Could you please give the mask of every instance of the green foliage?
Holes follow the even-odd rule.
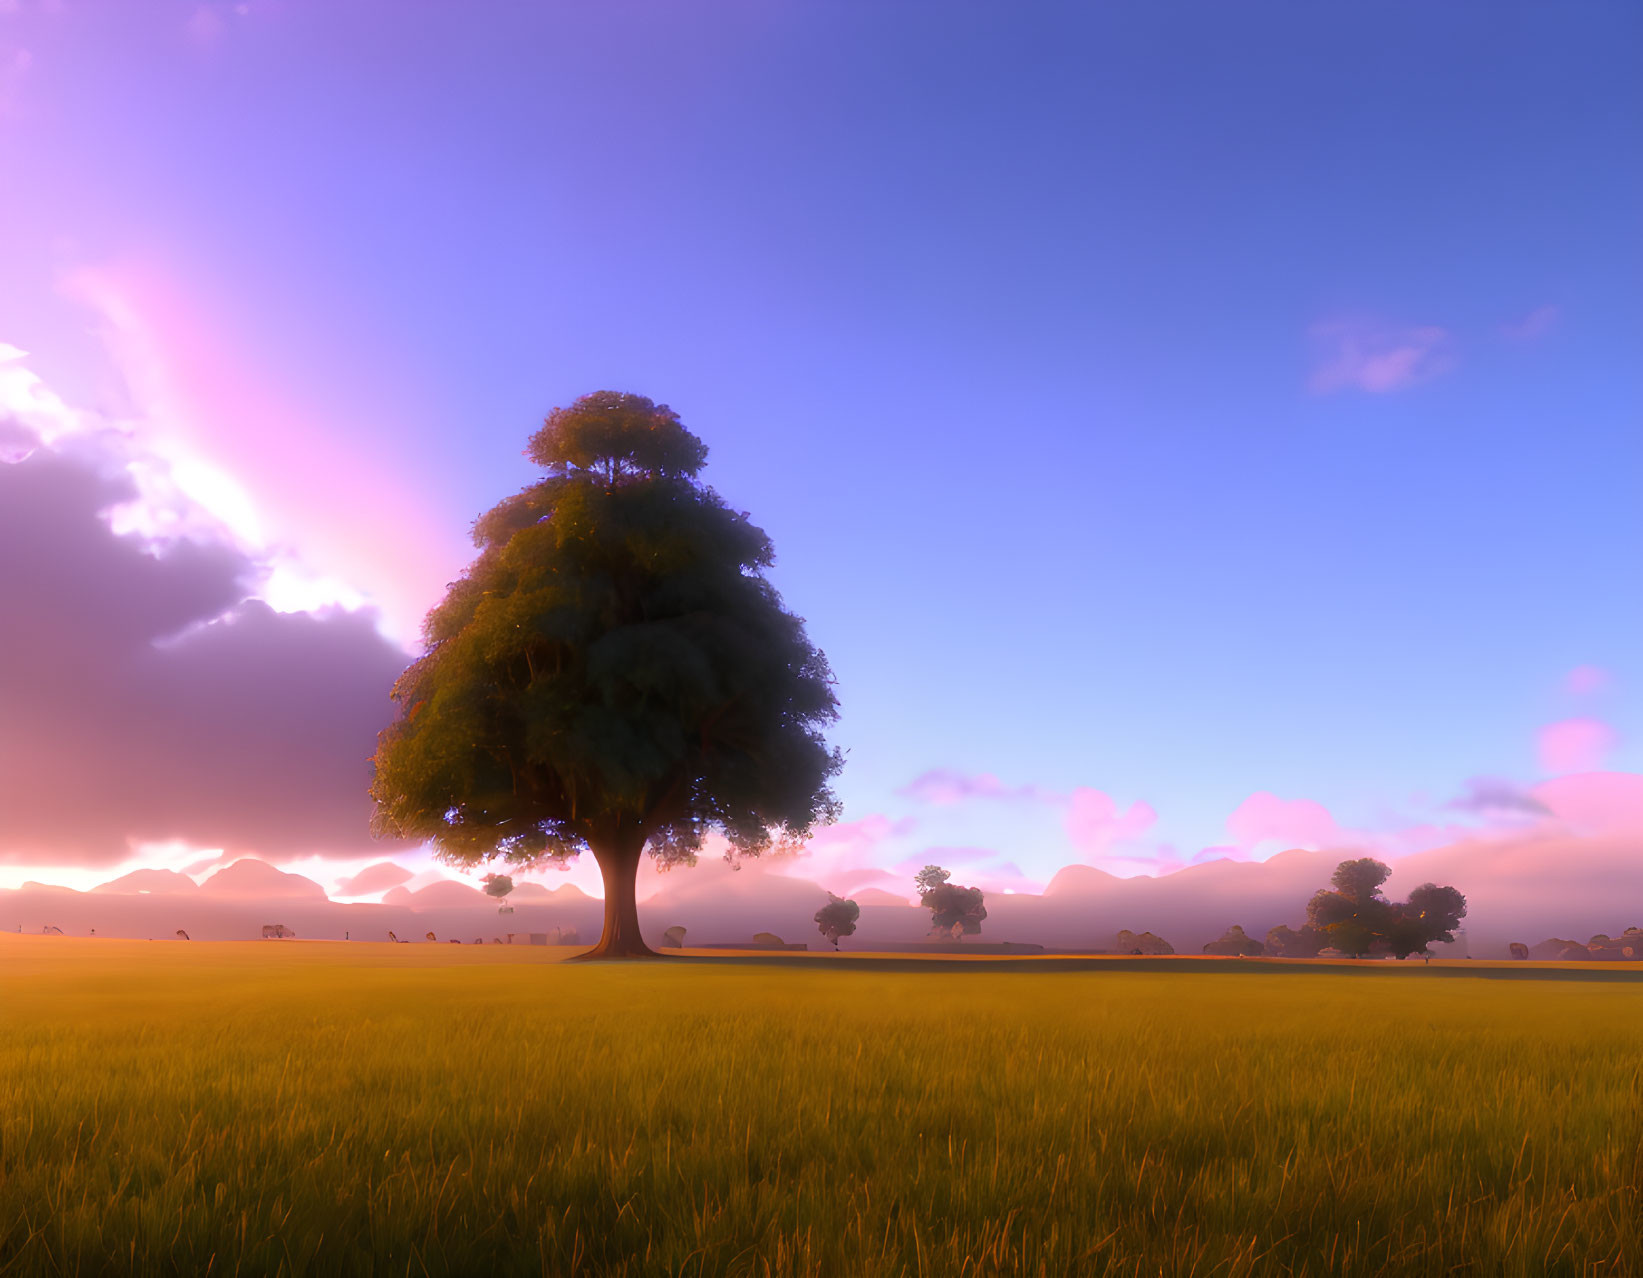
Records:
[[[829,892],[829,902],[816,913],[814,919],[822,936],[837,948],[839,940],[854,933],[860,914],[860,907],[857,902],[837,896]]]
[[[599,856],[644,846],[665,863],[692,862],[706,832],[722,831],[734,855],[760,853],[775,840],[799,840],[839,811],[828,783],[842,763],[822,734],[837,715],[829,666],[763,575],[773,553],[766,535],[693,478],[707,451],[670,410],[637,396],[600,392],[554,412],[531,441],[529,455],[551,473],[476,520],[478,556],[425,621],[425,651],[393,689],[402,715],[380,735],[373,788],[379,832],[433,842],[444,860],[469,865],[495,857],[523,867],[592,850]]]
[[[1205,944],[1201,951],[1206,954],[1232,956],[1257,956],[1262,954],[1264,949],[1262,943],[1247,936],[1241,925],[1232,925],[1220,939]]]
[[[658,475],[676,479],[694,476],[705,463],[708,451],[704,443],[684,428],[673,411],[644,397],[614,392],[597,392],[579,399],[572,407],[555,409],[530,441],[525,454],[536,463],[559,475],[581,471],[606,482],[633,475]]]

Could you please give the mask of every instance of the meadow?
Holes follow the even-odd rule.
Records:
[[[1481,971],[1165,967],[848,966],[848,962],[566,965],[559,950],[435,945],[130,942],[0,936],[0,1274],[888,1275],[1643,1274],[1643,983],[1478,979]]]

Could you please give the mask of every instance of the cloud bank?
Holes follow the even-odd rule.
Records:
[[[133,452],[117,433],[64,433],[51,443],[16,413],[0,423],[0,589],[6,608],[5,660],[0,665],[0,808],[6,814],[0,860],[91,865],[123,861],[134,844],[168,842],[279,855],[359,855],[380,847],[368,836],[370,754],[393,709],[387,694],[407,656],[380,635],[367,611],[277,612],[253,594],[267,566],[193,509],[144,504],[145,482],[158,463]]]
[[[1317,358],[1309,385],[1316,394],[1328,394],[1349,389],[1378,395],[1403,390],[1441,375],[1453,365],[1451,334],[1438,326],[1396,327],[1358,322],[1339,321],[1314,326],[1311,334]]]

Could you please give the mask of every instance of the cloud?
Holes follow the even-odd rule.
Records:
[[[387,693],[407,657],[379,635],[370,612],[278,613],[251,594],[266,568],[230,539],[207,535],[211,521],[183,521],[175,537],[116,532],[111,519],[140,495],[134,460],[111,435],[73,434],[0,467],[0,596],[6,603],[5,660],[0,666],[0,758],[0,810],[5,813],[0,859],[105,865],[125,860],[134,844],[167,842],[280,855],[358,855],[382,848],[368,836],[370,755],[393,710]]]
[[[276,571],[265,596],[280,607],[310,607],[324,601],[358,608],[366,585],[389,633],[403,642],[415,642],[424,615],[473,552],[462,532],[470,516],[406,456],[367,438],[371,431],[335,419],[350,391],[344,386],[305,391],[267,345],[161,264],[138,259],[73,271],[61,282],[65,295],[89,308],[98,335],[134,402],[132,428],[166,463],[167,482],[257,543]]]
[[[898,795],[937,805],[950,805],[975,798],[1011,801],[1058,802],[1064,797],[1035,785],[1007,786],[992,774],[967,775],[951,769],[933,769],[922,774],[906,786],[897,791]]]
[[[222,35],[225,24],[220,14],[214,6],[201,4],[197,6],[184,24],[184,31],[189,40],[198,45],[207,46],[215,43]]]
[[[1619,835],[1643,835],[1643,774],[1620,772],[1585,772],[1551,779],[1534,787],[1532,797],[1543,805],[1567,828],[1581,834],[1600,836]]]
[[[818,829],[796,857],[772,859],[771,863],[782,872],[814,879],[827,884],[834,890],[842,891],[890,877],[875,861],[885,854],[888,846],[917,828],[912,818],[894,820],[880,813],[851,822],[844,822]]]
[[[1064,823],[1067,836],[1082,857],[1101,858],[1108,856],[1116,845],[1137,837],[1156,823],[1156,813],[1150,805],[1137,800],[1120,814],[1116,802],[1104,792],[1088,787],[1077,787],[1072,793]]]
[[[1080,856],[1107,864],[1117,861],[1151,867],[1152,855],[1124,847],[1156,824],[1157,814],[1149,804],[1137,800],[1121,812],[1112,796],[1092,787],[1076,787],[1068,794],[1034,784],[1006,785],[991,773],[965,774],[949,769],[936,769],[924,773],[896,793],[936,806],[949,806],[974,800],[1028,803],[1063,809],[1062,824],[1067,837]],[[1017,868],[998,864],[990,869],[1000,890],[1007,885],[1011,891],[1032,890]],[[969,849],[970,853],[996,859],[995,853]]]
[[[1276,841],[1286,847],[1324,847],[1340,843],[1345,835],[1324,806],[1310,799],[1284,800],[1269,792],[1260,791],[1251,795],[1227,818],[1226,829],[1237,847],[1247,851],[1265,842]]]
[[[911,891],[913,876],[926,865],[934,864],[951,871],[951,882],[965,886],[979,887],[987,894],[1034,893],[1042,891],[1045,881],[1028,878],[1022,869],[994,848],[969,846],[931,846],[923,849],[916,855],[897,864],[897,887],[904,885]]]
[[[1567,692],[1578,697],[1590,696],[1607,689],[1613,681],[1609,671],[1595,665],[1583,664],[1570,670],[1563,680],[1564,687]]]
[[[9,418],[0,418],[0,462],[9,463],[19,461],[40,446],[40,439],[20,422]]]
[[[1548,724],[1539,732],[1538,747],[1542,769],[1550,775],[1596,771],[1601,767],[1605,758],[1617,743],[1617,735],[1607,723],[1591,717],[1576,717]]]
[[[1519,319],[1501,325],[1501,333],[1509,339],[1516,341],[1531,341],[1544,336],[1555,328],[1561,320],[1562,308],[1554,303],[1538,307]]]
[[[1311,333],[1317,359],[1309,387],[1319,395],[1350,389],[1379,394],[1402,390],[1438,376],[1453,366],[1450,334],[1443,328],[1432,326],[1399,329],[1351,322],[1337,322],[1314,326]]]
[[[1444,805],[1448,809],[1469,812],[1487,816],[1517,815],[1552,816],[1551,809],[1531,793],[1509,781],[1492,778],[1474,778],[1467,781],[1465,794]]]

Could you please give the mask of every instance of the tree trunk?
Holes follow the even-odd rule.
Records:
[[[656,958],[661,957],[646,945],[640,932],[635,895],[637,870],[643,853],[643,840],[625,836],[606,845],[592,849],[602,874],[604,893],[603,931],[599,942],[593,949],[574,957],[581,961],[613,959]]]

